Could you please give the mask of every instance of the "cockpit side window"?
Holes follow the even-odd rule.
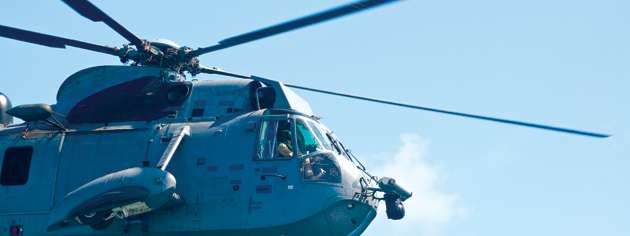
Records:
[[[341,183],[341,171],[335,160],[335,156],[332,152],[332,143],[324,137],[325,135],[317,124],[310,120],[304,119],[296,119],[296,132],[298,147],[300,152],[299,154],[302,161],[300,169],[303,175],[303,180],[309,182],[316,182]]]
[[[270,159],[275,151],[275,140],[274,136],[275,136],[276,123],[272,121],[262,121],[260,127],[259,137],[256,158],[258,160]]]
[[[341,183],[341,172],[338,166],[335,162],[331,152],[325,152],[323,153],[319,153],[312,156],[309,156],[303,159],[301,167],[301,171],[303,174],[303,180],[311,182],[320,182]]]
[[[292,144],[292,140],[291,124],[290,120],[263,120],[260,124],[258,139],[257,151],[255,157],[256,160],[274,160],[289,159],[293,157],[293,152],[294,148]]]

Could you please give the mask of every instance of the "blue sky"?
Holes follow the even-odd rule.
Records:
[[[297,91],[311,102],[313,109],[376,174],[391,174],[414,191],[415,196],[408,203],[408,218],[398,222],[387,221],[382,214],[365,234],[372,235],[399,233],[433,235],[630,235],[630,190],[627,182],[630,178],[630,114],[628,110],[630,79],[629,59],[630,51],[629,2],[608,0],[505,1],[493,0],[465,1],[423,1],[413,0],[390,5],[323,24],[203,56],[204,64],[246,74],[252,74],[295,84],[465,112],[538,122],[614,134],[610,139],[594,139],[446,116]],[[167,38],[192,47],[207,46],[227,37],[338,5],[348,1],[194,1],[182,0],[171,6],[150,1],[93,1],[100,7],[138,35],[147,39]],[[0,38],[3,72],[0,89],[17,104],[42,102],[53,103],[57,88],[68,75],[88,66],[118,63],[116,58],[75,49],[51,49]],[[11,1],[4,1],[0,13],[1,24],[119,47],[125,41],[104,25],[85,20],[59,1]]]

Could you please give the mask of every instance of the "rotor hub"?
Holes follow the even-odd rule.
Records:
[[[131,60],[131,64],[139,66],[151,66],[170,69],[179,73],[189,72],[193,76],[199,73],[199,59],[191,54],[193,50],[192,48],[184,46],[180,46],[173,41],[161,39],[153,42],[144,40],[144,46],[142,50],[138,50],[134,45],[125,44],[119,51],[119,57],[122,63],[129,63]]]

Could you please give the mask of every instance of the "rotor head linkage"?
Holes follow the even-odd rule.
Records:
[[[204,71],[209,72],[204,68],[200,68],[198,56],[208,53],[235,46],[316,24],[394,2],[400,0],[360,0],[282,23],[225,39],[215,45],[194,50],[189,47],[182,47],[162,42],[153,42],[139,37],[89,1],[85,0],[61,0],[82,16],[94,22],[102,22],[131,43],[120,47],[122,48],[102,46],[72,39],[43,34],[0,25],[0,36],[50,47],[63,48],[70,46],[107,54],[118,56],[123,63],[129,63],[139,66],[151,66],[174,70],[179,73],[189,72],[193,76]]]

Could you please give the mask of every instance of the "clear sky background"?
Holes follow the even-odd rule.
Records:
[[[630,145],[629,104],[630,71],[628,67],[630,51],[630,2],[621,0],[552,0],[505,1],[497,0],[460,1],[428,1],[410,0],[200,57],[204,64],[246,74],[251,74],[296,84],[434,107],[590,130],[613,134],[609,139],[595,139],[434,114],[299,91],[323,119],[375,174],[395,177],[414,192],[414,197],[407,201],[407,218],[397,222],[389,221],[380,213],[365,235],[630,235]],[[150,39],[167,38],[194,48],[213,44],[224,38],[345,3],[331,0],[303,1],[147,1],[95,1],[97,5],[139,36]],[[44,102],[54,104],[57,87],[72,73],[90,66],[119,63],[117,58],[76,49],[53,49],[0,38],[1,64],[0,89],[17,104]],[[60,1],[30,1],[4,0],[0,9],[1,24],[118,47],[126,41],[104,25],[84,19]]]

